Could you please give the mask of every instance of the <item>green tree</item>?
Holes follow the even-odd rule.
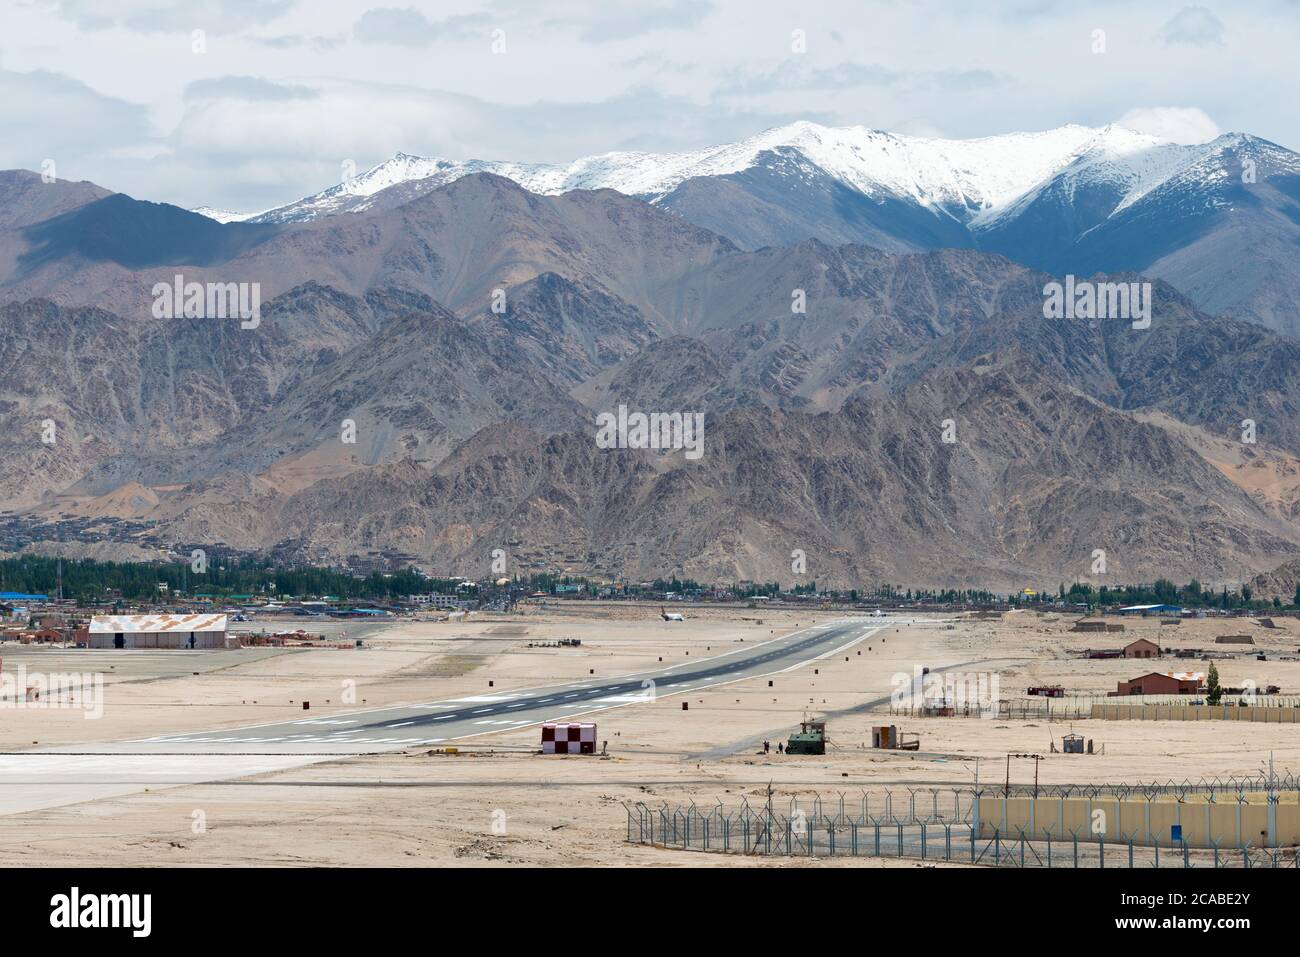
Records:
[[[1223,693],[1220,684],[1219,674],[1215,665],[1211,662],[1209,671],[1207,677],[1207,702],[1211,705],[1218,705]]]

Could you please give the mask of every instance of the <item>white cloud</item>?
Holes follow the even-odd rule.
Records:
[[[1220,134],[1219,126],[1202,109],[1191,107],[1140,107],[1130,110],[1117,120],[1117,125],[1159,137],[1179,144],[1196,144],[1208,142]]]
[[[1199,47],[1222,46],[1224,42],[1225,25],[1214,13],[1202,6],[1191,6],[1185,8],[1168,21],[1160,31],[1160,35],[1166,44],[1184,44]]]
[[[414,8],[376,8],[365,12],[354,27],[354,35],[361,43],[416,47],[427,46],[439,39],[450,37],[461,38],[487,35],[486,25],[492,22],[488,16],[476,14],[452,17],[439,21],[431,20]]]
[[[58,16],[72,20],[83,30],[95,31],[116,27],[139,33],[187,33],[194,29],[201,29],[213,34],[228,33],[271,22],[285,15],[295,5],[295,0],[54,0],[49,6]]]
[[[100,94],[83,83],[65,75],[44,71],[19,72],[0,69],[0,127],[6,131],[0,142],[0,167],[38,169],[43,159],[54,159],[61,177],[79,179],[93,177],[104,159],[153,139],[154,135],[145,108]]]
[[[1300,98],[1279,97],[1300,32],[1300,0],[1257,0],[1260,9],[1250,16],[1209,0],[1184,0],[1146,8],[1111,0],[994,0],[958,5],[948,0],[820,0],[815,4],[668,2],[651,6],[639,0],[358,0],[30,0],[6,6],[0,84],[0,165],[32,167],[48,155],[61,157],[58,169],[146,199],[249,210],[287,202],[335,182],[344,158],[363,168],[399,152],[552,163],[617,149],[680,150],[728,142],[795,119],[964,138],[1115,120],[1175,139],[1203,139],[1222,129],[1252,133],[1292,148],[1300,146]],[[1197,104],[1204,110],[1133,109],[1135,95],[1144,104]],[[1106,28],[1109,51],[1093,55],[1090,32]],[[208,31],[206,53],[192,50],[190,28]],[[490,37],[499,28],[509,41],[499,54]],[[794,30],[807,40],[795,53]]]

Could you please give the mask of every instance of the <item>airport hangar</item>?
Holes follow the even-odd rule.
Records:
[[[227,616],[212,614],[158,614],[150,615],[93,616],[89,628],[89,648],[128,648],[221,649],[238,646],[238,639],[227,634]]]

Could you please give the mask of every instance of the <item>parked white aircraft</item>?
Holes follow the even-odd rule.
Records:
[[[661,605],[661,616],[663,620],[667,622],[680,621],[684,621],[684,616],[680,613],[667,613]]]

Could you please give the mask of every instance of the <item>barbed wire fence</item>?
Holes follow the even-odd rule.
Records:
[[[1205,848],[1183,843],[1140,842],[1136,831],[1118,840],[1105,840],[1081,828],[1036,835],[1015,827],[979,834],[973,823],[975,803],[982,796],[1005,797],[1005,788],[980,793],[967,788],[934,788],[868,794],[779,798],[770,791],[765,802],[755,805],[743,797],[739,805],[726,805],[717,800],[713,806],[624,804],[627,815],[627,842],[686,851],[781,857],[828,858],[854,857],[911,859],[921,862],[1018,867],[1094,868],[1300,868],[1300,848],[1212,843]],[[1271,779],[1237,778],[1135,785],[1070,785],[1038,788],[1037,797],[1120,797],[1153,799],[1194,795],[1243,801],[1250,792],[1283,786],[1281,777]],[[1028,788],[1014,787],[1009,796],[1031,797]]]

